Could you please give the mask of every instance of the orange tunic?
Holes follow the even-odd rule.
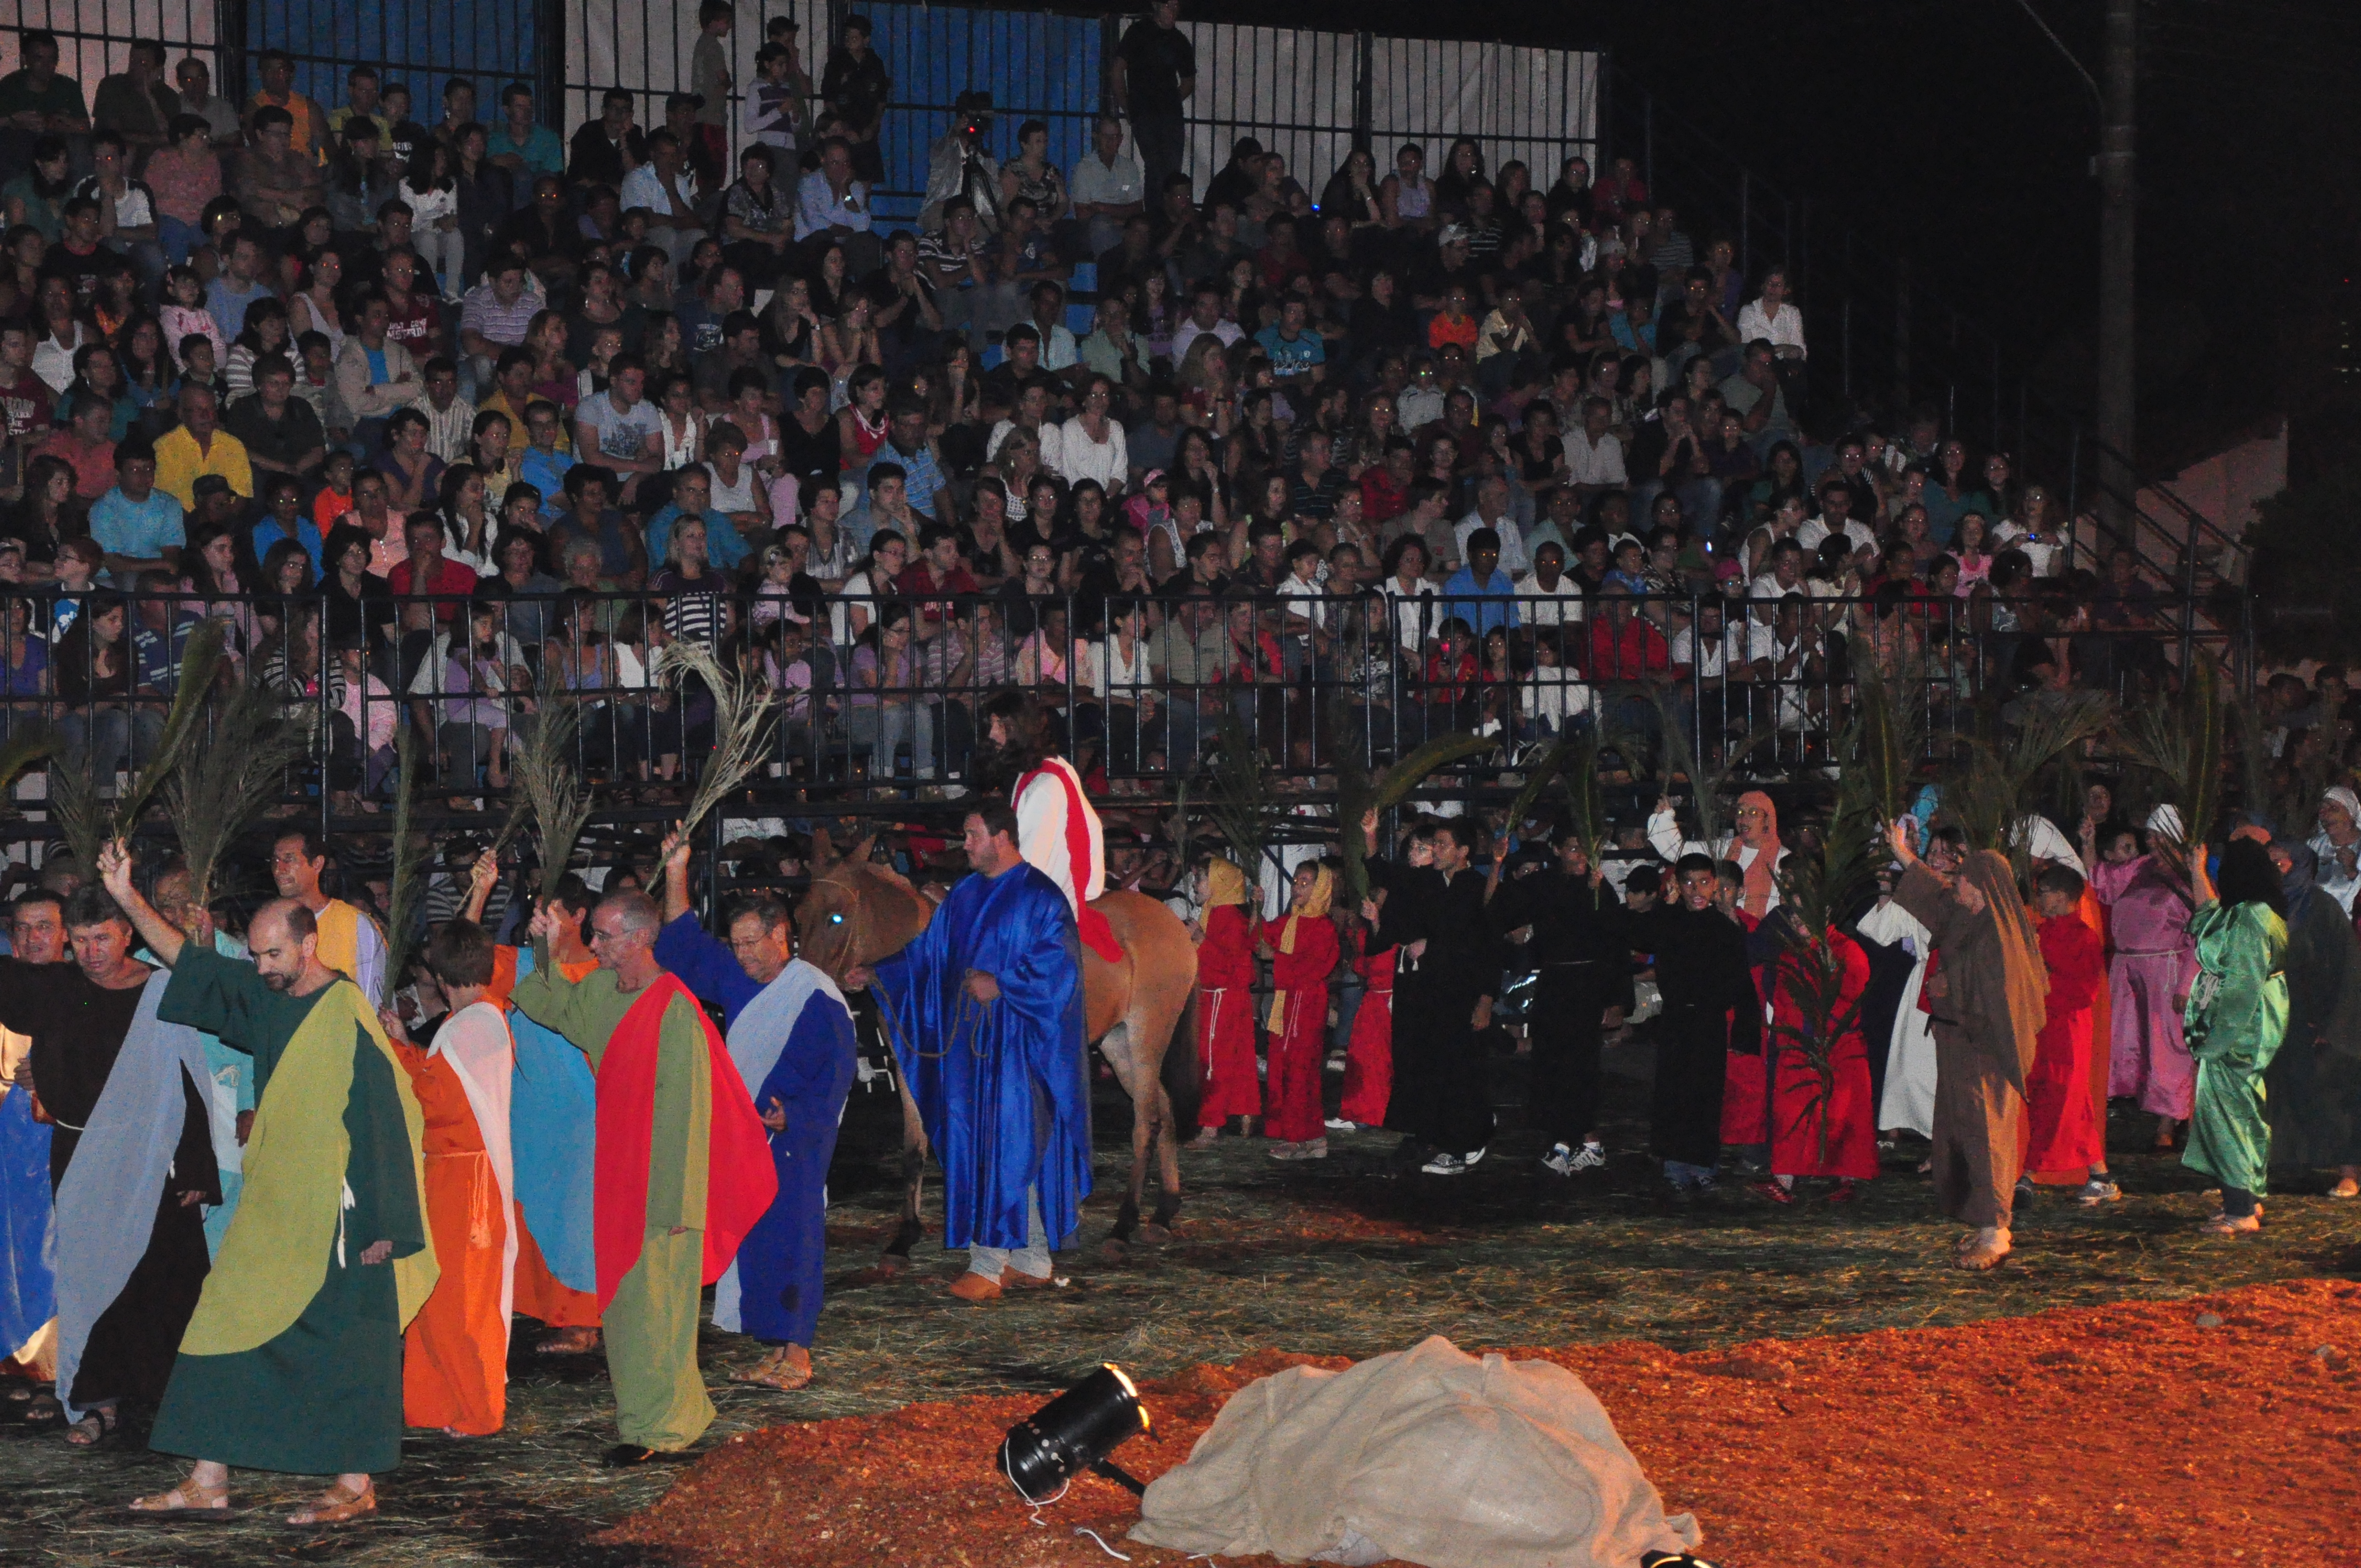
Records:
[[[459,1078],[447,1060],[406,1043],[394,1047],[408,1071],[423,1116],[424,1182],[427,1213],[441,1273],[432,1292],[404,1334],[403,1405],[405,1424],[482,1435],[500,1431],[504,1424],[507,1335],[501,1279],[509,1221],[491,1159]]]
[[[555,1329],[599,1327],[602,1319],[595,1292],[573,1289],[552,1273],[520,1209],[514,1212],[519,1238],[512,1292],[514,1311]],[[494,975],[485,995],[507,1008],[516,980],[516,948],[503,946],[496,948]],[[568,980],[577,982],[596,967],[595,959],[559,962],[559,970]]]

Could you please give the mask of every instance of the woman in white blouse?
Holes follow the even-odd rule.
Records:
[[[1807,357],[1801,311],[1788,301],[1789,282],[1784,269],[1773,267],[1765,273],[1758,298],[1745,304],[1739,313],[1737,329],[1742,344],[1767,339],[1780,357],[1799,360]]]
[[[1072,485],[1087,478],[1097,480],[1110,499],[1119,494],[1128,476],[1127,446],[1123,425],[1109,416],[1113,383],[1104,375],[1092,375],[1083,384],[1080,412],[1062,425],[1044,425],[1041,433],[1042,465]]]

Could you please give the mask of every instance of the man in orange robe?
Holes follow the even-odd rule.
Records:
[[[449,921],[426,943],[424,960],[447,996],[451,1009],[426,1050],[411,1042],[394,1009],[380,1012],[390,1042],[410,1077],[424,1119],[424,1184],[428,1223],[442,1271],[431,1294],[405,1332],[403,1369],[404,1424],[439,1428],[452,1437],[494,1434],[504,1426],[507,1358],[519,1227],[512,1223],[514,1174],[509,1125],[513,1047],[504,1009],[487,995],[494,967],[494,944],[481,927],[465,918]]]

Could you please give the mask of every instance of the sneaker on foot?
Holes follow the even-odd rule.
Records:
[[[1358,1124],[1351,1121],[1339,1118],[1327,1118],[1323,1124],[1329,1130],[1340,1132],[1351,1132],[1358,1130]]]
[[[1447,1153],[1441,1153],[1436,1155],[1421,1168],[1422,1173],[1439,1176],[1456,1176],[1466,1172],[1466,1165],[1459,1156]]]
[[[1558,1143],[1543,1157],[1541,1162],[1544,1168],[1561,1177],[1569,1177],[1574,1173],[1573,1152],[1565,1143]]]
[[[2122,1196],[2119,1185],[2111,1179],[2093,1178],[2078,1193],[2077,1200],[2080,1204],[2093,1207],[2109,1202],[2121,1201]]]
[[[1462,1158],[1464,1167],[1471,1169],[1485,1158],[1488,1146],[1466,1153]]]
[[[1587,1140],[1579,1150],[1573,1152],[1571,1158],[1571,1168],[1575,1171],[1601,1168],[1606,1163],[1603,1146],[1596,1140]]]
[[[2029,1177],[2021,1176],[2015,1187],[2015,1192],[2016,1200],[2028,1201],[2037,1198],[2037,1188]]]

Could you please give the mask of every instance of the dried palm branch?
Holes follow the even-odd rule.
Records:
[[[22,773],[35,762],[55,755],[60,743],[56,731],[46,722],[34,720],[16,725],[6,741],[0,744],[0,809],[13,810],[8,793]]]
[[[1864,773],[1870,803],[1881,822],[1893,822],[1910,809],[1916,791],[1916,775],[1924,739],[1923,716],[1916,702],[1887,682],[1872,661],[1863,661],[1856,674],[1858,705],[1852,731],[1854,764]]]
[[[1272,792],[1261,755],[1244,722],[1232,711],[1224,709],[1203,763],[1202,817],[1228,845],[1230,858],[1246,871],[1250,884],[1259,877],[1266,841],[1284,807]]]
[[[112,837],[123,837],[134,828],[146,806],[199,740],[200,722],[206,710],[225,662],[225,627],[224,621],[208,616],[197,621],[189,631],[170,705],[157,748],[115,806]]]
[[[2275,836],[2279,832],[2278,802],[2272,782],[2272,762],[2262,726],[2251,704],[2233,705],[2229,716],[2238,750],[2240,805],[2247,811],[2269,817]]]
[[[500,836],[505,840],[520,828],[528,812],[533,823],[544,889],[565,873],[582,828],[591,811],[591,800],[572,763],[580,721],[579,703],[557,683],[555,660],[545,660],[537,686],[532,724],[517,727],[518,746],[511,767],[518,795]]]
[[[1555,781],[1576,745],[1572,737],[1560,737],[1525,763],[1526,776],[1519,794],[1513,799],[1506,819],[1510,833],[1518,834],[1535,810],[1543,795]]]
[[[2224,691],[2219,669],[2210,655],[2195,652],[2185,671],[2180,703],[2144,705],[2125,715],[2117,741],[2130,760],[2158,776],[2165,800],[2177,808],[2186,840],[2200,843],[2211,830],[2218,806],[2224,758]]]
[[[2037,783],[2044,771],[2106,729],[2114,710],[2105,696],[2088,692],[2053,695],[2026,704],[2024,717],[2014,734],[1999,738],[1977,736],[1964,740],[1960,757],[1942,784],[1943,811],[1960,828],[1971,849],[2012,853],[2018,823],[2038,806]]]
[[[96,778],[87,751],[78,759],[60,753],[48,771],[48,810],[76,862],[84,869],[95,868],[97,850],[111,833],[112,822],[105,803],[101,800]]]
[[[1362,779],[1357,786],[1348,791],[1340,778],[1338,817],[1347,890],[1355,908],[1369,892],[1360,824],[1371,811],[1381,815],[1399,807],[1432,775],[1457,762],[1495,749],[1499,743],[1496,739],[1456,730],[1427,741],[1385,769],[1379,780]]]
[[[225,706],[208,744],[190,748],[164,786],[164,800],[194,884],[193,899],[201,905],[211,901],[213,873],[223,854],[280,790],[285,771],[302,760],[311,746],[312,726],[308,721],[284,717],[278,700],[259,683],[242,684]]]
[[[704,643],[685,638],[666,644],[663,669],[666,677],[684,687],[692,674],[707,687],[715,703],[715,743],[679,827],[685,839],[712,809],[736,792],[764,761],[776,715],[771,689],[758,669],[728,670]]]
[[[1817,852],[1792,848],[1778,869],[1782,903],[1771,918],[1785,922],[1788,948],[1773,968],[1773,1000],[1786,1002],[1791,1016],[1767,1024],[1766,1053],[1773,1073],[1783,1060],[1800,1062],[1812,1075],[1812,1089],[1798,1106],[1796,1125],[1817,1114],[1821,1160],[1828,1157],[1828,1110],[1833,1105],[1840,1046],[1861,1025],[1861,992],[1846,998],[1845,931],[1866,895],[1882,856],[1882,785],[1872,768],[1855,766],[1840,771],[1837,796]],[[1839,740],[1839,755],[1856,755],[1877,743],[1864,731],[1871,720],[1858,711]]]
[[[421,793],[414,726],[406,721],[399,724],[396,740],[400,784],[394,804],[391,830],[392,862],[389,877],[388,942],[390,952],[384,980],[386,993],[377,999],[380,1005],[391,1005],[392,993],[406,982],[409,964],[416,944],[418,916],[425,890],[424,866],[429,848],[427,837],[416,828],[414,803]]]
[[[1600,773],[1600,754],[1605,743],[1598,727],[1594,726],[1578,739],[1561,781],[1567,802],[1570,826],[1595,866],[1599,861],[1610,821],[1604,802]]]

